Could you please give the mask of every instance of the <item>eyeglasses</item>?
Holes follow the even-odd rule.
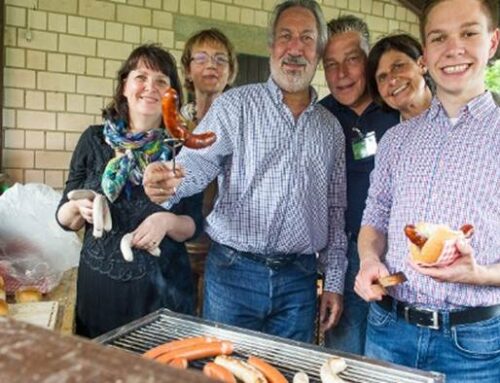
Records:
[[[209,63],[209,61],[213,62],[215,65],[220,66],[225,66],[229,64],[229,59],[227,55],[222,53],[217,53],[214,55],[209,55],[208,53],[204,52],[198,52],[200,53],[196,53],[191,57],[191,61],[198,65],[205,65]]]

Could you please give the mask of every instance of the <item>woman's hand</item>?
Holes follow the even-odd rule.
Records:
[[[184,176],[184,170],[178,163],[174,171],[172,162],[153,162],[146,167],[143,178],[143,182],[145,193],[150,199],[152,201],[159,204],[165,202],[175,194],[176,187],[180,184]]]
[[[147,250],[151,250],[159,246],[160,243],[163,239],[171,226],[171,224],[173,213],[165,212],[158,212],[147,217],[136,229],[133,233],[133,237],[131,245],[134,247]]]
[[[93,224],[93,201],[89,199],[81,199],[79,200],[70,200],[61,206],[57,214],[57,217],[60,223],[70,229],[76,231],[81,229],[85,222]]]
[[[93,224],[93,201],[89,199],[80,199],[82,200],[79,200],[69,201],[74,204],[76,209],[77,209],[80,216],[87,222],[91,224]]]

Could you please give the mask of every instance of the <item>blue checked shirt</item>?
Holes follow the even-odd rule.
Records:
[[[267,83],[249,85],[231,90],[218,97],[195,131],[215,131],[218,140],[210,147],[198,150],[183,148],[177,160],[186,168],[186,176],[167,206],[186,196],[202,191],[218,175],[219,194],[212,213],[207,217],[206,231],[213,240],[241,251],[265,254],[286,253],[319,253],[320,268],[325,274],[325,287],[328,291],[343,293],[345,271],[347,266],[344,226],[344,213],[346,205],[346,192],[344,146],[344,137],[339,123],[325,108],[316,103],[317,96],[312,87],[313,100],[296,121],[284,102],[282,92],[271,78]]]
[[[389,130],[382,139],[378,150],[362,224],[373,226],[388,235],[388,247],[385,262],[390,272],[403,271],[408,278],[408,282],[390,290],[390,294],[399,300],[430,308],[450,309],[464,307],[486,306],[500,303],[500,287],[484,286],[450,283],[440,283],[413,270],[408,264],[409,254],[408,245],[403,230],[405,225],[422,221],[447,224],[456,229],[466,223],[472,224],[475,230],[471,243],[478,264],[486,265],[500,263],[500,108],[496,106],[490,93],[486,92],[471,101],[460,110],[457,123],[453,126],[438,99],[434,99],[428,111]]]

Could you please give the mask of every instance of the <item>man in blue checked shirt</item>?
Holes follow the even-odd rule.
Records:
[[[494,55],[500,40],[497,0],[429,0],[424,8],[421,23],[421,31],[424,44],[424,60],[436,85],[436,95],[427,111],[390,129],[384,136],[378,150],[359,237],[360,271],[356,279],[355,289],[366,301],[376,301],[370,305],[365,352],[367,356],[380,358],[396,363],[446,374],[446,382],[499,383],[500,377],[500,111],[490,92],[485,90],[484,75],[488,60]],[[455,229],[465,224],[473,224],[475,231],[470,243],[458,242],[456,246],[462,256],[446,267],[423,267],[409,261],[409,250],[403,227],[419,222],[445,224]],[[386,297],[372,289],[372,283],[382,276],[403,270],[409,281],[389,289]]]
[[[347,265],[344,214],[346,203],[344,140],[340,124],[328,111],[317,103],[317,94],[310,85],[327,39],[326,25],[319,5],[313,0],[289,0],[276,5],[271,21],[269,37],[271,76],[266,83],[248,85],[229,91],[218,97],[195,132],[214,131],[218,140],[209,148],[197,150],[183,148],[177,162],[184,168],[185,178],[175,177],[170,164],[157,163],[146,170],[144,177],[146,192],[152,200],[170,206],[180,198],[203,190],[212,179],[218,178],[219,194],[212,213],[207,217],[206,231],[213,241],[205,266],[205,290],[203,316],[208,319],[307,342],[313,341],[316,313],[316,285],[318,268],[324,273],[325,287],[320,310],[323,331],[336,325],[342,311],[342,296]]]

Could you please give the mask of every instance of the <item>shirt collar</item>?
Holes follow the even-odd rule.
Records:
[[[480,120],[484,115],[486,113],[490,112],[497,107],[492,95],[489,91],[487,91],[469,101],[465,106],[463,106],[459,112],[458,117],[459,118],[465,113],[469,114],[475,119]],[[440,100],[435,96],[432,101],[429,110],[429,116],[434,119],[438,117],[439,115],[448,117],[444,108]]]
[[[325,102],[325,103],[329,103],[339,110],[354,114],[356,114],[351,108],[339,102],[330,94],[324,98]],[[373,101],[370,102],[370,103],[365,109],[362,113],[362,115],[364,115],[376,110],[383,108],[378,104]]]

